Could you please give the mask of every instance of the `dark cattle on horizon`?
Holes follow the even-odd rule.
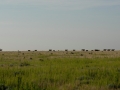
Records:
[[[74,48],[73,51],[76,51]]]
[[[65,49],[65,51],[68,51],[68,49]]]
[[[85,51],[85,49],[82,49],[82,51]]]
[[[52,49],[49,49],[49,51],[52,51]]]
[[[106,51],[108,49],[103,49],[103,51]]]
[[[95,51],[101,51],[99,49],[95,49]]]
[[[111,51],[111,49],[107,49],[107,51]]]
[[[115,51],[115,49],[111,49],[111,51]]]

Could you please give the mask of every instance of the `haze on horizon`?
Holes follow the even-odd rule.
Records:
[[[4,50],[4,51],[23,50],[29,50],[27,49],[33,50],[37,49],[38,50],[46,50],[50,49],[61,50],[67,49],[71,50],[73,49],[80,50],[83,48],[90,50],[95,49],[113,49],[120,50],[120,0],[0,0],[0,48]]]

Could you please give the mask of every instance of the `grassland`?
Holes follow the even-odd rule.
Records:
[[[117,90],[115,89],[120,90],[120,51],[98,51],[100,52],[90,51],[86,52],[82,51],[54,51],[32,51],[28,52],[26,51],[12,52],[8,51],[10,52],[0,52],[0,90]]]

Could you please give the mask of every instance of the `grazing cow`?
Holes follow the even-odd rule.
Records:
[[[103,49],[103,51],[107,51],[107,49]]]
[[[85,49],[82,49],[82,51],[85,51]]]
[[[54,50],[53,50],[54,52],[56,51]]]
[[[75,51],[75,49],[72,50]]]
[[[36,51],[38,50],[33,50]]]
[[[65,49],[65,51],[68,51],[68,49]]]
[[[95,51],[101,51],[99,49],[95,49]]]
[[[115,49],[111,49],[111,51],[115,51]]]
[[[52,49],[49,49],[49,51],[52,51]]]
[[[1,52],[3,50],[1,49],[0,49]]]
[[[107,49],[107,51],[110,51],[112,49]]]
[[[28,51],[30,51],[29,49]]]

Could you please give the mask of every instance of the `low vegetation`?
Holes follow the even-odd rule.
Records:
[[[18,51],[14,52],[0,52],[0,90],[117,90],[115,89],[120,90],[120,51],[101,51],[97,52],[93,51],[86,51],[88,52],[82,51],[55,51],[26,51],[16,52]]]

